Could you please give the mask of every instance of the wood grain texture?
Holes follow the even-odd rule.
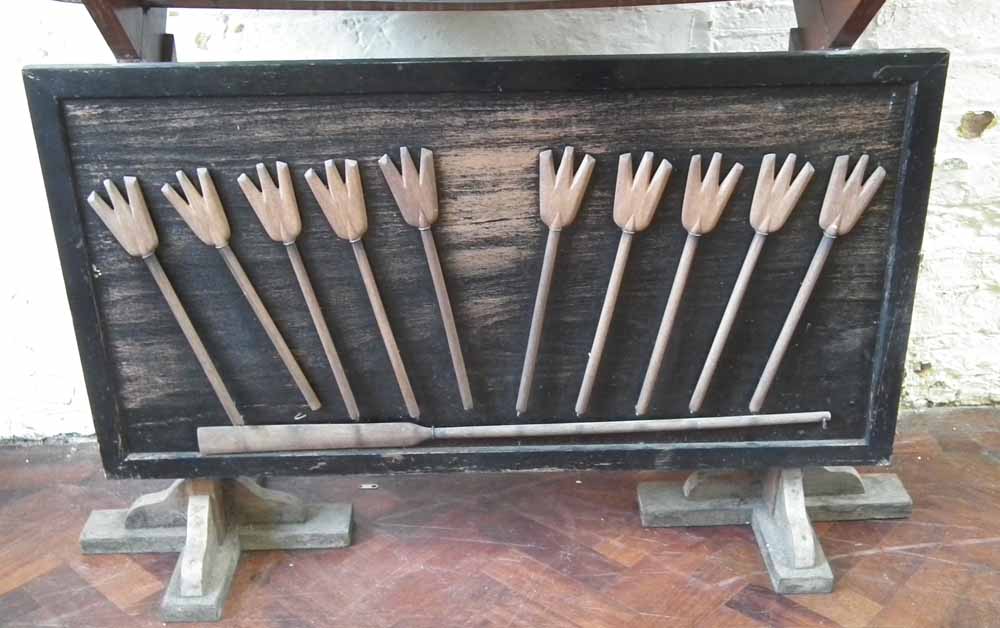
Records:
[[[301,308],[291,267],[279,263],[284,251],[268,242],[233,180],[248,164],[236,155],[249,151],[284,155],[296,173],[334,153],[356,155],[364,182],[378,181],[381,146],[409,134],[409,143],[434,145],[443,207],[436,233],[443,264],[450,268],[456,324],[468,331],[466,355],[478,408],[466,415],[456,391],[442,375],[451,371],[446,341],[438,332],[436,304],[421,245],[401,220],[388,188],[367,184],[369,256],[401,353],[413,360],[412,387],[423,394],[423,413],[437,425],[489,422],[508,415],[516,393],[523,330],[527,327],[546,235],[534,213],[538,147],[570,140],[597,160],[589,193],[571,231],[562,238],[540,355],[535,387],[542,391],[524,416],[536,420],[572,420],[574,403],[620,232],[608,215],[614,174],[622,148],[658,143],[656,154],[675,155],[712,134],[713,124],[729,130],[729,157],[756,170],[766,148],[794,147],[826,176],[838,147],[865,146],[890,173],[896,170],[903,109],[891,104],[893,88],[837,90],[838,117],[826,115],[832,100],[817,100],[814,89],[750,90],[729,97],[713,92],[603,94],[586,99],[556,94],[509,95],[500,102],[485,94],[265,99],[173,101],[83,101],[66,103],[80,181],[92,181],[128,166],[152,182],[184,165],[185,156],[169,147],[150,153],[137,123],[150,117],[199,145],[201,163],[211,163],[233,227],[233,244],[322,398],[336,398],[337,392],[325,388],[307,311]],[[892,188],[874,202],[870,215],[833,258],[823,289],[812,311],[813,321],[789,357],[792,377],[778,383],[770,411],[792,411],[847,390],[843,403],[832,404],[832,435],[861,435],[864,421],[849,408],[862,406],[870,383],[866,375],[881,299]],[[139,331],[128,326],[129,311],[151,299],[135,298],[128,309],[106,300],[132,291],[141,275],[130,280],[121,256],[102,255],[103,230],[90,221],[89,234],[100,271],[99,298],[105,300],[112,348],[126,358],[125,407],[143,418],[129,425],[135,445],[154,449],[194,448],[192,425],[215,423],[211,403],[189,401],[193,380],[183,363],[132,358]],[[663,280],[675,267],[686,235],[678,223],[682,186],[667,187],[660,218],[651,222],[631,257],[619,299],[622,308],[608,334],[615,351],[605,357],[591,416],[629,416],[647,355],[665,299]],[[348,247],[338,246],[310,195],[299,194],[303,227],[299,248],[316,272],[314,282],[320,301],[337,310],[343,358],[358,399],[374,400],[369,416],[405,418],[386,354],[371,343],[379,337]],[[780,242],[764,252],[719,375],[729,383],[705,401],[706,415],[742,412],[769,342],[746,333],[752,319],[756,330],[777,330],[814,246],[821,190],[812,189],[786,226]],[[271,410],[255,422],[288,422],[302,408],[279,381],[261,379],[259,339],[226,342],[221,332],[240,322],[225,302],[234,289],[204,276],[204,254],[171,209],[151,201],[164,245],[160,254],[203,322],[207,344],[219,343],[220,369],[235,376],[233,395]],[[731,209],[701,248],[671,345],[681,350],[707,350],[714,330],[699,321],[719,316],[751,235],[746,224],[752,185],[735,190]],[[652,414],[683,415],[697,371],[686,367],[651,403]],[[185,134],[191,122],[257,128],[257,137],[242,150],[226,132],[216,141]],[[750,112],[784,107],[783,129],[762,125]],[[627,128],[604,129],[621,106],[635,113]],[[568,107],[578,124],[571,139],[553,121],[565,117]],[[110,159],[102,141],[123,135],[132,134]],[[404,127],[395,113],[405,107],[425,124]],[[824,361],[809,340],[830,339]],[[337,420],[335,410],[311,415],[314,421]],[[153,391],[142,383],[153,373],[163,383]],[[178,401],[160,409],[151,397]],[[342,117],[358,121],[344,129],[335,125]],[[697,110],[699,123],[680,122]],[[340,111],[335,120],[316,111]],[[450,111],[447,124],[437,111]],[[850,118],[850,129],[836,122]]]
[[[121,439],[106,439],[109,467],[125,474],[317,473],[378,468],[397,471],[600,466],[665,467],[817,460],[832,464],[888,457],[925,205],[930,161],[946,55],[936,52],[850,55],[787,55],[554,60],[275,64],[25,71],[30,97],[37,128],[64,266],[103,435],[120,429]],[[739,429],[712,435],[735,444],[725,449],[700,447],[703,435],[681,433],[634,442],[616,436],[596,437],[587,443],[420,448],[396,457],[306,455],[203,461],[168,454],[193,450],[195,427],[222,423],[190,356],[174,349],[180,332],[157,310],[149,282],[129,266],[95,216],[77,209],[95,182],[112,173],[135,172],[142,181],[164,181],[180,168],[210,165],[230,214],[232,244],[322,399],[336,396],[305,311],[297,303],[292,271],[261,230],[234,180],[255,162],[284,157],[296,174],[339,154],[355,157],[367,186],[369,255],[427,423],[437,426],[510,423],[547,229],[536,217],[538,152],[570,144],[596,158],[590,186],[575,223],[562,234],[531,406],[521,422],[571,420],[576,389],[593,331],[619,231],[609,215],[617,156],[641,148],[685,166],[691,154],[718,150],[756,174],[764,154],[795,152],[823,177],[832,168],[834,155],[867,151],[888,173],[883,188],[851,235],[834,252],[783,366],[764,411],[776,413],[827,404],[835,417],[826,433],[782,427],[753,433],[762,444],[749,450]],[[261,412],[255,422],[292,423],[300,409],[292,385],[266,379],[260,325],[218,296],[239,297],[236,286],[207,281],[205,268],[222,262],[191,234],[162,198],[149,206],[162,238],[160,254],[235,396]],[[659,284],[676,266],[685,235],[677,220],[682,190],[674,185],[631,256],[616,315],[589,417],[627,417],[664,300]],[[756,330],[777,330],[794,295],[782,288],[799,281],[814,249],[822,193],[812,187],[760,261],[716,376],[728,384],[711,390],[702,411],[709,416],[741,413],[768,347]],[[358,398],[378,400],[370,415],[387,421],[406,417],[348,247],[336,244],[314,199],[300,193],[303,225],[298,245],[311,269],[319,303],[338,314],[333,332]],[[377,158],[401,144],[434,147],[441,214],[435,233],[466,355],[477,408],[465,414],[451,379],[445,338],[427,335],[438,315],[420,249],[380,180]],[[707,351],[720,316],[752,234],[746,223],[753,185],[743,180],[711,237],[701,244],[665,363]],[[653,416],[683,416],[700,364],[675,367],[677,386],[658,391],[651,405]],[[305,422],[347,421],[333,403]],[[142,358],[150,345],[161,351],[155,364]],[[898,310],[890,326],[879,317]],[[241,343],[226,343],[238,329]]]

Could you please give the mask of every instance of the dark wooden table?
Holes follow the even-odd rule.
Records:
[[[749,527],[698,529],[641,529],[635,502],[635,483],[654,474],[607,473],[509,474],[286,478],[270,484],[313,500],[354,502],[357,529],[355,545],[343,550],[247,553],[241,564],[222,626],[270,627],[347,626],[419,628],[484,627],[767,626],[978,627],[1000,626],[1000,409],[950,410],[903,416],[893,466],[914,498],[911,520],[816,524],[838,580],[833,595],[780,597],[772,593]],[[33,626],[93,628],[161,626],[157,606],[176,559],[174,555],[82,556],[76,538],[90,509],[123,507],[139,494],[166,486],[165,481],[105,481],[94,445],[83,444],[0,449],[0,625],[11,628]]]
[[[449,11],[490,10],[574,9],[706,3],[721,0],[61,0],[85,5],[117,60],[121,62],[144,61],[171,61],[174,57],[172,37],[166,33],[166,17],[169,8],[205,8],[259,10]],[[886,0],[794,0],[797,26],[790,31],[790,49],[815,50],[851,47],[880,10]]]

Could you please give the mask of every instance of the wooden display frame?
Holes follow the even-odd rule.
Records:
[[[948,56],[943,50],[845,54],[803,53],[459,60],[314,62],[26,68],[25,81],[65,279],[104,466],[112,477],[223,477],[265,475],[581,469],[649,469],[788,466],[886,463],[891,453]],[[896,147],[889,162],[897,164],[882,194],[885,241],[868,240],[864,250],[884,255],[884,273],[869,283],[882,291],[871,331],[872,351],[864,351],[866,391],[856,417],[856,433],[820,439],[815,432],[771,431],[749,438],[731,434],[664,443],[651,439],[430,445],[411,449],[332,451],[204,457],[191,449],[194,424],[220,424],[221,411],[177,420],[177,429],[186,431],[161,452],[149,449],[159,432],[137,432],[124,411],[114,326],[109,323],[105,288],[94,278],[98,260],[107,276],[133,282],[127,256],[98,240],[84,199],[103,177],[140,176],[166,249],[173,238],[176,254],[165,253],[164,266],[180,275],[179,291],[188,283],[177,263],[182,253],[197,262],[212,251],[179,236],[180,220],[163,213],[164,200],[154,197],[169,160],[148,167],[137,160],[144,149],[120,134],[123,122],[106,120],[107,146],[83,159],[88,139],[80,134],[81,111],[99,114],[106,102],[127,108],[138,102],[161,103],[233,98],[266,101],[324,99],[439,95],[456,102],[572,95],[579,100],[627,97],[708,99],[717,90],[722,108],[742,90],[761,101],[765,90],[788,90],[805,103],[811,93],[883,94],[901,133],[879,140]],[[756,149],[758,159],[771,150],[796,151],[817,162],[817,181],[783,238],[809,254],[821,234],[814,221],[833,157],[781,142]],[[679,197],[688,153],[676,146],[666,155],[677,167],[661,212],[644,242],[652,240],[669,259],[656,269],[670,276],[679,253]],[[569,237],[599,230],[600,258],[610,257],[605,239],[618,236],[610,219],[610,148],[582,212],[589,216]],[[751,235],[745,217],[757,167],[750,167],[718,237],[720,247],[730,244],[738,264]],[[534,235],[523,246],[526,261],[524,307],[529,316],[545,236],[536,205],[517,208]],[[252,231],[232,190],[231,170],[236,161],[248,172],[263,155],[252,154],[246,139],[242,151],[220,167],[226,180],[222,193],[236,233]],[[305,164],[321,165],[317,150],[296,155],[294,145],[261,149],[294,162],[299,201],[305,214],[316,213],[301,176]],[[704,137],[694,150],[753,158],[749,149],[731,138]],[[792,282],[773,309],[782,316],[806,267],[796,252],[795,263],[779,270]],[[365,186],[370,206],[393,211],[381,181],[366,170]],[[424,131],[381,141],[385,151],[423,142],[445,154]],[[172,168],[213,167],[211,156],[173,153]],[[448,279],[461,285],[452,298],[461,309],[464,283],[450,264],[447,238],[441,238],[442,258]],[[820,410],[830,391],[807,391],[797,398],[801,410]],[[527,336],[527,315],[508,344],[518,366]],[[382,236],[413,240],[412,231],[380,216]],[[721,256],[718,294],[724,299],[736,275]],[[641,151],[670,143],[651,132],[646,144],[632,140],[624,150]],[[661,277],[647,306],[650,312],[659,311],[667,294]],[[315,233],[327,230],[320,248],[339,248],[318,215],[310,216]],[[448,229],[448,185],[446,164],[442,181],[442,235]],[[585,285],[597,287],[607,281],[608,265],[598,265]],[[503,393],[510,415],[492,417],[495,421],[514,422],[514,394]],[[578,327],[584,344],[589,343],[594,321],[585,317]],[[587,296],[588,317],[600,306],[600,290]],[[300,349],[322,362],[317,343],[311,339]],[[644,331],[655,332],[655,320],[636,315]],[[384,261],[380,281],[391,282],[392,263]],[[175,132],[152,121],[144,133]],[[697,371],[707,346],[698,348],[691,370]],[[622,418],[618,410],[594,415],[595,419]],[[777,330],[771,322],[762,332],[769,343]],[[340,150],[322,158],[359,157]],[[126,154],[116,155],[116,141],[128,143]],[[574,380],[583,373],[575,367],[564,370]],[[581,150],[579,134],[564,138]],[[339,398],[326,394],[327,406],[339,406]],[[704,311],[718,317],[722,308],[714,304]],[[855,158],[868,147],[855,141]],[[519,371],[508,373],[514,392]],[[457,425],[462,419],[450,414],[442,419]],[[466,326],[463,341],[479,331]],[[377,418],[390,420],[403,415],[383,413]],[[312,367],[313,380],[328,375]],[[629,124],[624,120],[608,120],[608,126]],[[248,417],[248,424],[272,421]],[[244,253],[251,274],[254,260]],[[148,145],[150,155],[164,147]],[[252,241],[243,251],[257,251]]]

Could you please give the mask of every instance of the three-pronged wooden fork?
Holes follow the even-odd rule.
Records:
[[[526,411],[532,390],[534,374],[540,347],[546,309],[554,273],[557,250],[562,229],[573,222],[579,209],[595,164],[594,157],[585,154],[574,175],[574,148],[567,146],[564,150],[558,170],[554,166],[553,153],[550,149],[539,153],[539,202],[541,219],[548,227],[548,235],[544,252],[543,261],[531,322],[516,404],[516,412],[519,416]]]
[[[194,327],[155,253],[159,240],[140,187],[135,177],[123,177],[128,199],[123,198],[118,189],[109,178],[102,182],[111,201],[111,206],[95,191],[89,195],[88,202],[119,243],[129,255],[141,258],[149,270],[196,357],[225,413],[233,425],[243,425],[244,421],[200,337]]]
[[[700,410],[732,327],[767,237],[782,227],[799,200],[814,173],[813,166],[807,162],[793,181],[796,158],[795,154],[788,154],[776,178],[775,171],[776,154],[767,154],[763,159],[750,211],[749,221],[755,232],[710,349],[689,404],[690,413],[695,413]]]
[[[759,380],[749,405],[750,412],[760,412],[778,369],[810,297],[816,285],[836,238],[847,234],[857,223],[877,192],[885,178],[886,172],[880,165],[865,181],[865,173],[869,160],[869,155],[862,155],[848,178],[849,155],[838,156],[835,161],[819,218],[819,226],[823,231],[823,235]]]
[[[743,169],[740,163],[735,164],[720,185],[720,179],[722,155],[715,152],[703,180],[701,174],[701,155],[692,156],[688,173],[682,210],[682,224],[688,233],[669,294],[635,410],[637,415],[647,414],[668,346],[671,334],[696,250],[699,238],[715,228],[735,188]]]
[[[292,183],[291,174],[287,164],[279,161],[275,165],[279,183],[276,187],[264,163],[257,164],[256,170],[260,186],[259,190],[245,173],[237,177],[240,187],[269,237],[284,246],[326,356],[333,372],[336,382],[349,416],[353,420],[359,420],[358,406],[344,369],[296,242],[301,230],[301,219]]]
[[[409,415],[413,419],[419,418],[420,411],[371,268],[362,239],[367,230],[367,213],[358,163],[353,160],[345,160],[343,180],[333,160],[328,160],[324,163],[327,179],[326,186],[312,168],[305,173],[305,178],[324,214],[337,236],[350,242],[355,256],[364,285],[398,385]]]
[[[321,407],[321,403],[312,387],[258,294],[238,258],[229,245],[230,228],[225,211],[208,170],[204,168],[197,168],[197,175],[202,190],[200,192],[183,171],[176,171],[176,177],[183,192],[183,197],[168,182],[162,186],[161,191],[185,222],[202,242],[216,248],[232,275],[310,408],[315,411]]]
[[[437,300],[462,404],[465,410],[471,410],[474,404],[464,358],[451,304],[432,229],[438,217],[439,211],[435,172],[432,151],[425,148],[420,151],[420,166],[418,171],[406,147],[400,147],[401,174],[386,153],[377,161],[405,222],[419,230]]]
[[[575,408],[576,414],[581,415],[587,411],[599,366],[602,357],[631,246],[633,235],[648,227],[668,182],[673,166],[663,158],[653,174],[653,153],[646,151],[642,157],[638,170],[633,174],[631,153],[620,155],[613,212],[614,221],[622,231],[609,283]]]

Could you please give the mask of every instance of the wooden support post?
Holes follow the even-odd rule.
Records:
[[[816,468],[771,468],[762,473],[741,471],[713,470],[693,472],[685,482],[642,482],[638,489],[640,515],[644,527],[683,527],[751,524],[775,591],[784,594],[807,593],[829,593],[833,587],[833,575],[811,522],[849,520],[907,518],[912,510],[912,501],[895,474],[859,474],[851,467],[821,467]]]
[[[137,2],[126,0],[81,0],[84,4],[118,62],[148,62],[175,61],[175,55],[172,36],[165,33],[167,14],[167,8],[148,8],[139,6]]]
[[[804,50],[818,50],[836,48],[851,48],[880,10],[886,0],[794,0],[798,28],[793,30],[790,48]]]
[[[87,554],[179,552],[179,558],[161,603],[161,618],[168,622],[216,621],[221,618],[234,574],[242,551],[255,550],[323,548],[345,547],[351,543],[352,511],[351,504],[305,504],[293,495],[264,488],[255,481],[245,478],[176,480],[167,489],[139,497],[127,510],[93,510],[80,536],[81,550]]]

